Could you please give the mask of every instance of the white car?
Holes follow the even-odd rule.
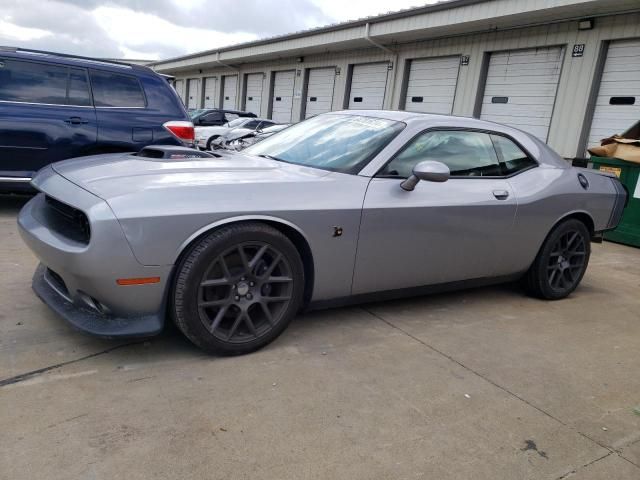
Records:
[[[198,126],[195,127],[195,144],[197,148],[204,150],[210,150],[212,141],[236,128],[241,128],[255,130],[266,128],[275,124],[272,120],[247,117],[240,117],[221,126],[200,127]]]

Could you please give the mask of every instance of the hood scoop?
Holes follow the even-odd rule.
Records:
[[[213,158],[221,158],[221,155],[213,153],[205,152],[191,148],[168,145],[154,145],[145,147],[137,153],[134,156],[151,160],[174,160],[179,161],[181,160],[188,161],[199,158],[204,158],[208,159]]]

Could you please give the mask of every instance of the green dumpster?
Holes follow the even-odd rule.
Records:
[[[625,186],[629,194],[628,203],[618,227],[614,230],[604,234],[604,238],[611,241],[625,244],[640,247],[640,186],[639,182],[640,172],[640,164],[629,162],[615,158],[609,158],[592,156],[590,160],[593,164],[593,168],[616,174]]]

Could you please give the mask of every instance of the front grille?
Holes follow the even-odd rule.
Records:
[[[90,226],[87,216],[81,211],[47,195],[44,199],[48,210],[47,215],[50,225],[52,229],[68,238],[80,243],[87,244],[89,243],[91,233]]]

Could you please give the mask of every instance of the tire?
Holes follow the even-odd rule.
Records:
[[[587,268],[591,252],[590,233],[584,223],[576,219],[569,219],[557,224],[547,237],[533,263],[523,278],[523,284],[528,293],[539,298],[551,300],[558,300],[566,297],[574,291],[582,279]]]
[[[220,136],[218,135],[214,135],[207,140],[206,149],[208,151],[212,150],[212,142]]]
[[[261,348],[274,340],[283,332],[299,310],[302,302],[305,281],[302,260],[296,248],[288,238],[276,229],[259,222],[252,222],[227,226],[214,231],[195,243],[184,256],[177,268],[171,299],[174,321],[185,336],[201,349],[209,353],[228,355],[246,354]]]

